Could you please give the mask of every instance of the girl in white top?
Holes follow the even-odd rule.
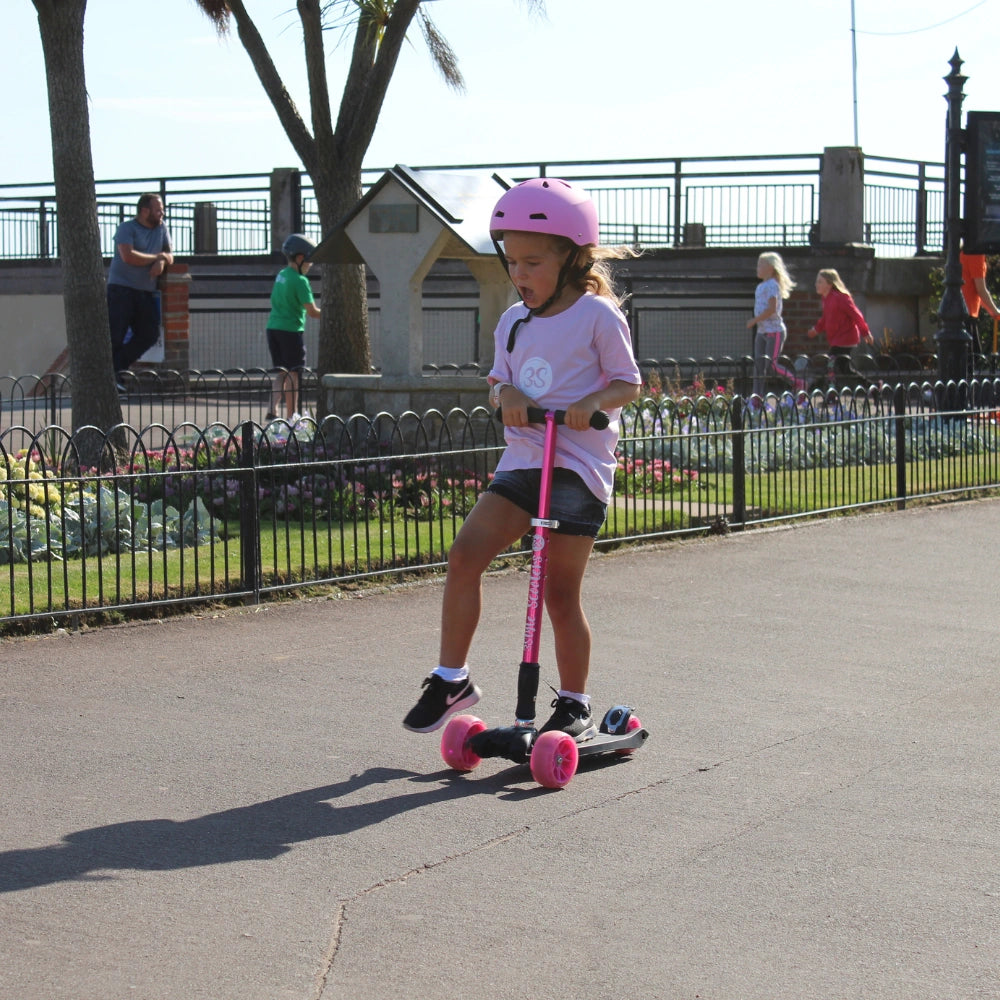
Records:
[[[747,323],[747,329],[757,328],[753,346],[754,364],[753,394],[758,397],[764,396],[766,375],[770,372],[790,380],[796,389],[805,388],[805,383],[797,377],[794,371],[776,361],[782,351],[787,333],[782,317],[783,300],[788,298],[794,284],[780,255],[774,252],[761,254],[758,259],[756,272],[760,283],[756,286],[755,295],[754,315]]]
[[[641,379],[632,351],[627,321],[613,299],[589,291],[566,297],[574,300],[555,312],[555,306],[520,327],[511,353],[504,349],[513,325],[525,316],[524,304],[513,305],[501,318],[495,333],[495,360],[488,381],[503,386],[496,395],[503,404],[507,446],[496,468],[497,473],[518,469],[541,468],[544,427],[514,423],[514,406],[567,409],[567,422],[557,436],[556,467],[571,469],[604,505],[610,501],[613,489],[620,408],[617,389],[606,392],[615,381],[627,383],[626,396],[633,394]],[[600,431],[578,425],[596,409],[604,409],[611,419],[608,428]],[[569,421],[570,410],[578,415],[577,430]],[[601,403],[590,398],[599,393]]]
[[[493,559],[525,535],[536,513],[545,428],[528,423],[528,406],[567,411],[558,437],[549,516],[561,523],[550,535],[544,601],[553,631],[560,686],[553,716],[540,730],[559,729],[582,741],[596,734],[586,692],[592,635],[580,601],[583,576],[612,492],[620,408],[639,397],[641,377],[633,355],[628,328],[611,284],[607,261],[631,252],[598,247],[597,210],[584,192],[556,178],[537,178],[515,186],[499,199],[490,228],[503,262],[522,301],[504,312],[495,333],[495,358],[489,377],[491,404],[501,406],[507,444],[489,488],[466,518],[451,548],[443,602],[439,665],[424,682],[425,692],[403,722],[411,731],[430,732],[440,727],[450,715],[478,701],[480,692],[470,679],[466,660],[482,609],[481,577]],[[607,412],[612,421],[606,430],[590,429],[589,420],[597,409]]]

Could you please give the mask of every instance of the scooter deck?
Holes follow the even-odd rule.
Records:
[[[642,727],[623,734],[608,734],[600,733],[591,740],[577,744],[578,752],[580,757],[610,752],[617,752],[625,750],[633,750],[641,747],[649,736],[648,731]]]
[[[530,759],[531,749],[538,734],[537,729],[509,726],[485,730],[474,735],[468,741],[469,746],[476,755],[483,759],[498,757],[517,763],[525,763]],[[650,735],[645,728],[636,728],[620,734],[600,733],[592,739],[576,744],[579,757],[639,749]]]

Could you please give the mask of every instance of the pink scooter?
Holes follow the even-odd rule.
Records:
[[[649,735],[628,705],[615,705],[605,714],[597,737],[579,744],[568,734],[556,731],[539,734],[534,725],[536,699],[539,680],[539,657],[541,621],[550,531],[559,524],[549,519],[552,477],[554,465],[557,425],[562,423],[566,412],[529,408],[528,417],[532,423],[546,423],[538,513],[531,521],[534,529],[523,655],[518,677],[518,694],[514,725],[490,729],[476,716],[459,714],[449,721],[441,738],[441,754],[446,764],[458,771],[471,771],[486,757],[500,757],[519,763],[529,763],[533,777],[543,787],[562,788],[573,778],[581,756],[610,753],[625,756],[642,746]],[[591,426],[599,430],[608,426],[608,415],[598,410],[591,418]]]

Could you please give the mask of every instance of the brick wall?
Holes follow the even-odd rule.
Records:
[[[172,264],[160,281],[162,320],[164,332],[164,359],[161,366],[165,369],[183,371],[189,368],[190,313],[189,308],[189,292],[191,279],[188,264]]]
[[[816,341],[807,339],[806,333],[819,318],[822,312],[822,299],[812,290],[795,289],[783,305],[782,314],[788,333],[783,353],[790,355],[814,353],[816,349]]]

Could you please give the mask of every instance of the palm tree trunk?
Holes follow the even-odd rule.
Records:
[[[364,266],[348,264],[322,264],[321,307],[318,366],[319,372],[368,374],[371,368],[367,292]],[[322,233],[330,233],[357,204],[361,197],[360,170],[333,159],[336,165],[332,168],[320,166],[320,179],[313,178]],[[320,155],[321,163],[332,162]]]
[[[114,382],[106,298],[104,266],[100,244],[83,53],[83,31],[86,0],[33,0],[37,11],[46,71],[63,284],[64,307],[73,393],[72,424],[74,434],[83,426],[92,425],[106,431],[123,418]],[[87,464],[95,464],[93,455],[81,456]]]

